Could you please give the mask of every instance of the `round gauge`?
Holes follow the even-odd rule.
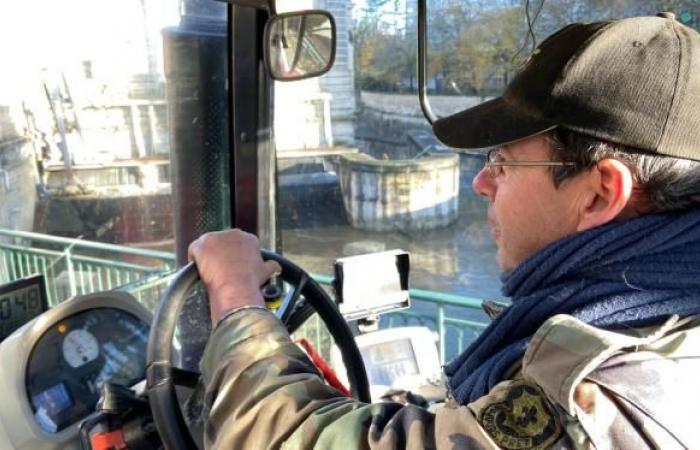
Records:
[[[99,355],[99,343],[92,333],[83,329],[76,329],[69,332],[63,340],[62,347],[63,356],[66,361],[71,367],[76,368],[80,367],[96,359]]]

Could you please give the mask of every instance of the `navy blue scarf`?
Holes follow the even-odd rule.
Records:
[[[523,355],[531,337],[544,321],[556,314],[565,313],[598,327],[642,326],[657,323],[674,314],[681,316],[700,314],[700,209],[682,213],[649,215],[623,222],[610,224],[570,236],[549,245],[534,254],[513,270],[502,275],[503,294],[512,298],[512,304],[501,313],[468,349],[445,367],[449,386],[459,404],[466,404],[484,395],[501,380],[505,371]]]

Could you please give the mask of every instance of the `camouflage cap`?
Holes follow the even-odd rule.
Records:
[[[436,136],[446,144],[458,148],[480,148],[504,144],[558,127],[562,127],[597,138],[651,152],[682,158],[700,160],[700,35],[694,30],[679,23],[671,13],[662,13],[654,17],[639,17],[606,22],[572,24],[563,28],[545,40],[533,53],[523,69],[511,82],[502,96],[436,121],[433,126]]]

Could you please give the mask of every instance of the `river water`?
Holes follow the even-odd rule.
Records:
[[[500,290],[500,272],[496,259],[496,247],[491,237],[486,216],[487,202],[472,191],[470,183],[481,164],[465,163],[460,174],[459,213],[457,221],[448,227],[429,231],[411,232],[376,232],[354,229],[341,221],[329,220],[332,224],[316,221],[312,227],[296,228],[283,226],[282,237],[284,254],[311,273],[331,275],[333,262],[339,257],[399,248],[410,252],[411,258],[410,287],[414,288],[482,299],[503,300]],[[484,321],[488,320],[482,311],[464,308],[448,308],[447,315],[455,318]],[[452,357],[477,335],[469,332],[461,339],[448,335],[447,356]],[[428,317],[426,324],[434,328],[435,306],[414,301],[411,311]],[[329,216],[336,211],[330,210],[339,206],[316,204],[310,201],[306,208],[327,208]]]

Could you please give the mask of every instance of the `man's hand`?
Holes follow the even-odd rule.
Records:
[[[260,288],[270,277],[281,272],[279,264],[273,261],[263,261],[260,252],[259,242],[256,236],[237,229],[218,232],[206,233],[189,245],[188,255],[189,259],[196,262],[201,279],[207,290],[210,301],[211,317],[214,327],[228,311],[243,306],[252,305],[265,306]]]

